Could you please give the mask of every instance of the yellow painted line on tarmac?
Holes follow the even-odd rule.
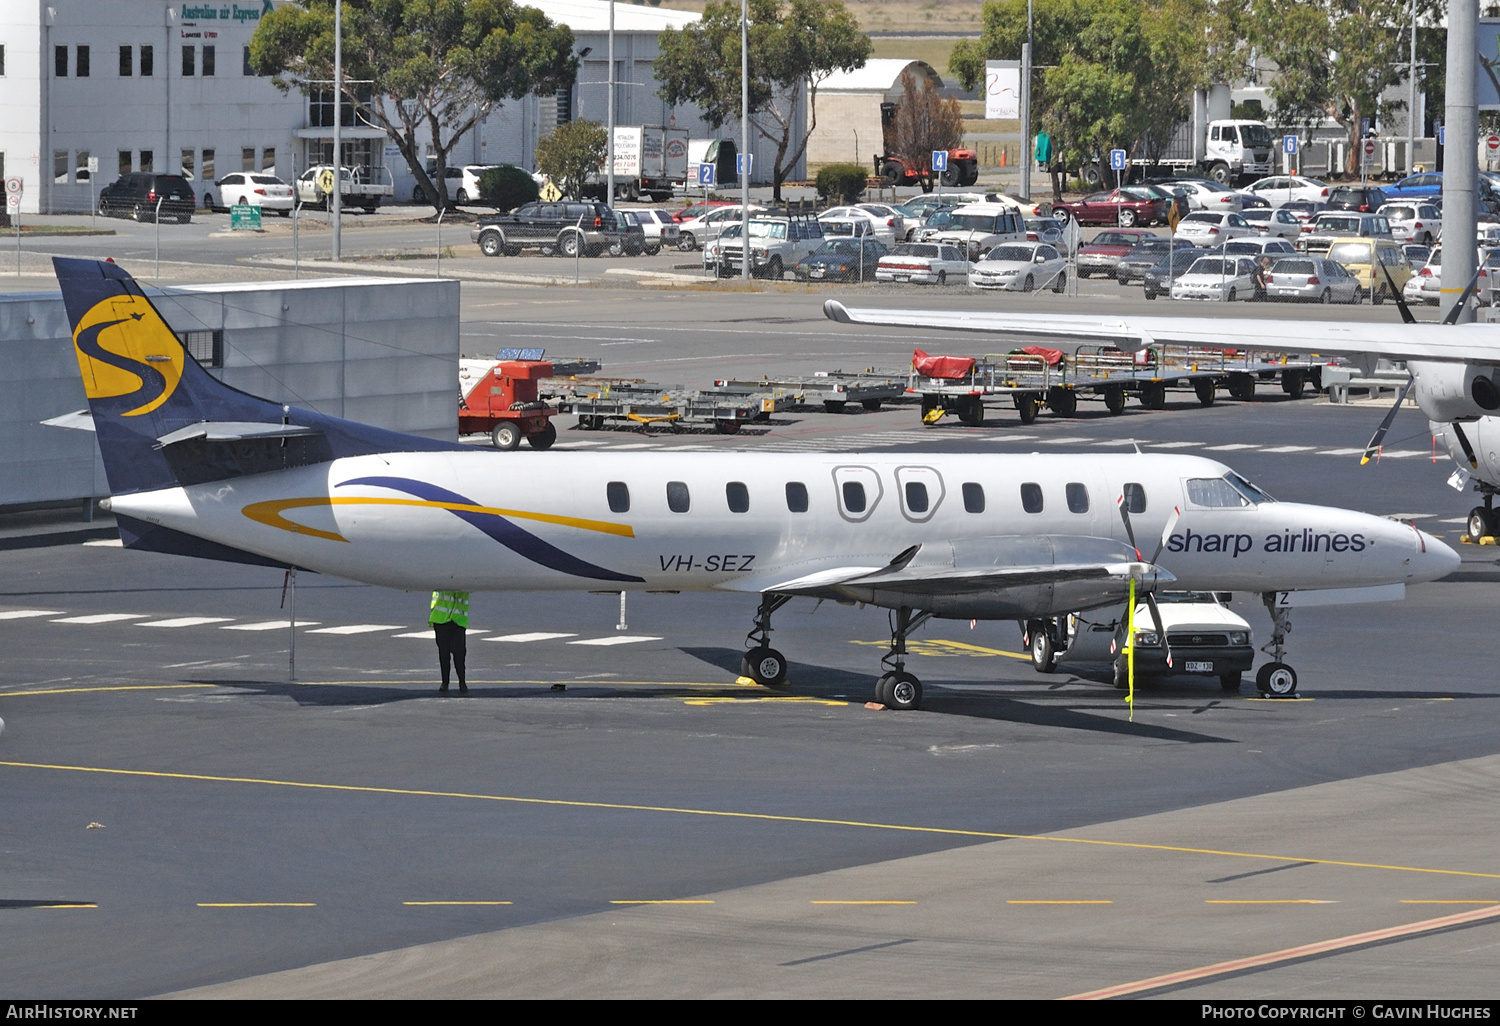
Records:
[[[816,905],[916,905],[918,901],[912,900],[813,900],[809,903]]]
[[[44,904],[30,905],[10,906],[10,908],[41,909],[69,909],[98,908],[97,903],[56,903],[54,904]]]
[[[1245,852],[1176,845],[953,828],[766,813],[491,794],[285,780],[208,774],[126,769],[0,760],[0,767],[150,779],[291,788],[312,791],[480,801],[526,805],[697,816],[754,821],[854,828],[940,836],[1014,840],[1094,846],[1104,848],[1237,858],[1484,879],[1500,880],[1500,873],[1314,858],[1280,853]]]
[[[1296,904],[1317,905],[1338,903],[1334,900],[1324,899],[1206,899],[1204,903],[1220,905],[1277,905]]]
[[[697,682],[622,680],[603,678],[531,680],[477,680],[470,678],[467,682],[471,687],[478,685],[513,686],[565,684],[571,686],[599,685],[604,686],[714,688],[745,687],[762,687],[752,682],[747,685],[738,681],[714,682]],[[407,686],[419,689],[426,689],[435,686],[435,681],[406,679],[402,680],[367,680],[305,681],[289,682],[297,686],[309,687],[380,686]],[[260,682],[265,683],[286,683],[282,682]]]
[[[211,688],[219,686],[214,684],[190,683],[186,684],[91,687],[67,688],[40,690],[27,690],[0,692],[0,697],[7,697],[106,692]]]
[[[1112,900],[1008,900],[1006,904],[1019,905],[1106,905],[1113,904]]]
[[[486,900],[464,901],[440,900],[438,901],[403,901],[403,906],[508,906],[514,903],[510,901],[494,901]]]
[[[1031,660],[1031,655],[944,639],[908,640],[907,647],[910,654],[934,657],[970,656],[977,657],[987,657],[1000,656],[1023,660]],[[865,640],[851,639],[850,644],[885,648],[889,646],[889,640]]]
[[[627,899],[623,900],[612,900],[608,903],[614,905],[703,905],[714,904],[714,900],[700,899]]]
[[[226,902],[218,903],[200,902],[195,904],[201,908],[236,908],[309,907],[316,907],[316,903],[308,902]]]
[[[1193,982],[1215,976],[1273,965],[1277,963],[1334,952],[1363,945],[1465,925],[1500,916],[1500,907],[1465,912],[1420,922],[1361,933],[1210,965],[1074,995],[1066,999],[1077,1000],[1094,1000],[1125,996]]]

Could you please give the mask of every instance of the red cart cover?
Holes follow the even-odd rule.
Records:
[[[1039,346],[1023,346],[1022,353],[1043,358],[1049,366],[1054,366],[1060,363],[1065,355],[1063,351]]]
[[[969,375],[974,369],[975,359],[971,357],[945,356],[930,355],[919,349],[915,349],[913,360],[913,366],[918,373],[926,377],[941,379],[961,379]]]

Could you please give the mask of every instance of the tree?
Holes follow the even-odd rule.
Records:
[[[539,11],[507,0],[364,0],[343,5],[344,102],[352,104],[359,118],[383,129],[404,157],[424,196],[433,197],[436,210],[449,205],[444,176],[428,174],[418,140],[430,141],[440,170],[459,139],[505,100],[572,85],[576,72],[572,32],[566,25],[555,25]],[[250,64],[257,74],[274,76],[278,89],[328,90],[333,82],[334,0],[302,0],[276,7],[262,18],[250,44]]]
[[[903,99],[896,112],[893,127],[893,142],[896,152],[921,170],[919,177],[925,191],[931,191],[936,176],[930,166],[932,151],[948,150],[960,145],[963,136],[961,108],[956,98],[943,99],[930,80],[924,78],[920,88],[914,75],[907,71],[902,74]]]
[[[570,197],[581,198],[585,178],[600,169],[607,155],[607,131],[600,122],[579,119],[556,127],[552,133],[537,144],[536,154],[539,170],[550,178]]]
[[[871,43],[842,3],[835,0],[749,0],[749,109],[751,126],[777,143],[772,175],[775,199],[781,199],[781,187],[789,171],[801,160],[817,120],[817,88],[831,73],[863,67],[871,51]],[[709,0],[698,24],[662,31],[654,72],[663,85],[658,94],[670,104],[690,102],[702,109],[706,120],[717,129],[739,117],[741,102],[741,33],[739,4],[733,0]],[[797,112],[804,91],[808,100],[805,131],[796,131]]]

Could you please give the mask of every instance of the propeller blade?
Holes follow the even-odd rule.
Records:
[[[1368,464],[1379,450],[1387,433],[1414,383],[1414,378],[1409,377],[1407,382],[1398,395],[1396,401],[1383,419],[1367,445],[1360,461],[1361,466]]]
[[[1156,564],[1161,552],[1165,547],[1180,517],[1180,508],[1174,507],[1172,514],[1165,525],[1157,546],[1150,560],[1152,564]]]
[[[1476,291],[1480,273],[1483,269],[1482,263],[1476,270],[1470,281],[1463,291],[1459,299],[1442,321],[1444,325],[1454,325],[1470,299]]]
[[[1117,499],[1117,506],[1131,545],[1135,553],[1137,561],[1141,561],[1141,554],[1135,538],[1132,524],[1124,495]]]
[[[1170,647],[1161,617],[1154,593],[1149,591],[1144,596],[1165,654],[1167,667],[1172,668],[1173,660]]]
[[[1404,299],[1402,292],[1396,287],[1388,265],[1381,263],[1380,267],[1390,286],[1392,296],[1399,309],[1404,324],[1411,324],[1416,323],[1416,319]]]
[[[1453,421],[1451,425],[1458,439],[1466,457],[1470,463],[1472,468],[1478,469],[1477,457],[1460,424]]]

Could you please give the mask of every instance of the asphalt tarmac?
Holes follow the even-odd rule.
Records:
[[[1275,702],[1183,676],[1144,687],[1131,711],[1097,664],[1035,674],[1013,623],[930,622],[914,640],[910,667],[927,685],[922,712],[866,709],[887,629],[882,612],[796,601],[777,614],[775,640],[791,661],[790,688],[775,694],[735,680],[754,601],[731,595],[632,595],[624,616],[615,595],[474,595],[468,697],[438,697],[426,597],[300,574],[292,594],[281,572],[124,551],[103,541],[54,545],[0,541],[0,851],[0,959],[7,992],[28,997],[241,996],[926,996],[1435,997],[1492,996],[1500,879],[1493,857],[1500,701],[1493,622],[1500,606],[1495,549],[1464,546],[1461,570],[1394,603],[1298,610],[1290,650],[1303,697]],[[842,414],[784,413],[730,438],[703,432],[577,431],[565,418],[557,450],[767,449],[1126,452],[1135,444],[1220,458],[1278,496],[1410,518],[1455,544],[1472,497],[1449,489],[1419,412],[1401,412],[1379,463],[1360,470],[1355,454],[1385,410],[1263,394],[1202,409],[1190,393],[1174,394],[1166,410],[1107,414],[1101,405],[1025,427],[1003,406],[981,427],[921,426],[911,405]],[[554,354],[604,355],[608,370],[698,386],[722,375],[905,364],[911,347],[980,353],[974,337],[862,332],[820,321],[820,296],[583,293],[465,285],[464,352],[544,341]],[[1270,623],[1254,595],[1234,601],[1263,641]],[[1023,296],[963,300],[1018,306]]]

